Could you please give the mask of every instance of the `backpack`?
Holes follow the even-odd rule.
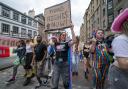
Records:
[[[49,56],[52,57],[55,55],[55,49],[53,45],[49,45],[48,49],[49,51]]]

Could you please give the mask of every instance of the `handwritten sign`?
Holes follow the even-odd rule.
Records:
[[[66,1],[62,3],[56,5],[45,9],[44,13],[45,21],[45,28],[46,32],[48,30],[60,30],[66,28],[68,28],[70,26],[71,20],[71,10],[70,1],[68,1],[70,0]]]

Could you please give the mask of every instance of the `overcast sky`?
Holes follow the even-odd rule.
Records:
[[[2,2],[19,11],[25,13],[23,12],[28,12],[28,10],[30,10],[34,8],[34,9],[36,13],[37,14],[44,13],[44,9],[46,8],[65,1],[67,0],[0,0],[0,2]],[[74,26],[75,34],[78,35],[80,34],[80,27],[83,21],[83,18],[85,11],[87,8],[89,4],[90,0],[71,0],[71,8],[72,12],[71,10],[72,15],[72,19]]]

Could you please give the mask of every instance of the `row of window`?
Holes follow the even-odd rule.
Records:
[[[108,9],[112,9],[113,7],[113,1],[109,1],[108,4]]]
[[[27,21],[27,17],[25,15],[21,15],[21,23],[30,25],[31,26],[37,27],[37,22],[32,20],[31,18],[28,18],[28,24]],[[10,9],[6,7],[2,7],[2,16],[7,17],[5,18],[10,18],[11,14],[11,10]],[[13,11],[13,20],[18,21],[20,20],[20,14],[17,12]]]
[[[9,46],[13,46],[11,47],[16,46],[16,41],[8,40],[0,39],[0,45]]]
[[[26,36],[24,37],[29,36],[33,37],[32,36],[32,30],[28,30],[28,34],[25,33],[27,33],[27,29],[23,28],[21,28],[21,33],[20,33],[19,32],[19,27],[15,26],[12,27],[12,31],[10,30],[11,28],[9,24],[2,23],[1,25],[2,33],[7,33],[12,35],[13,36],[17,35],[18,37],[19,34],[21,34],[21,38],[22,37]],[[37,32],[35,30],[33,34],[35,37],[37,34]]]

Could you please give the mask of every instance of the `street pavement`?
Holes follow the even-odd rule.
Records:
[[[73,89],[90,89],[89,86],[90,86],[90,82],[85,79],[84,77],[84,73],[83,62],[79,62],[79,72],[78,76],[73,76],[72,79],[72,85]]]
[[[28,86],[23,86],[23,84],[25,80],[24,76],[23,78],[24,72],[24,70],[22,66],[21,65],[18,69],[18,73],[16,79],[16,81],[10,84],[7,84],[6,81],[11,78],[12,72],[12,67],[8,69],[0,71],[0,89],[34,89],[34,88],[38,83],[36,79],[37,78],[33,78],[31,82]],[[50,89],[50,87],[41,86],[41,87],[37,89]],[[60,81],[59,88],[59,89],[63,89],[62,81],[61,83]],[[50,86],[50,84],[48,85]],[[43,78],[42,79],[43,81]]]
[[[18,73],[16,79],[16,81],[8,85],[7,85],[6,81],[11,78],[12,72],[12,67],[4,70],[0,71],[0,89],[34,89],[34,88],[38,82],[37,82],[36,78],[33,78],[31,82],[28,86],[23,86],[23,83],[25,79],[23,76],[24,74],[24,70],[22,66],[21,65],[18,69]],[[72,86],[73,88],[71,89],[89,89],[89,85],[88,80],[87,82],[84,78],[83,70],[83,66],[81,62],[79,65],[79,76],[77,77],[78,76],[72,77],[73,82],[72,80],[73,83]],[[60,80],[59,89],[64,89],[63,87],[62,80],[61,82]],[[46,87],[42,86],[39,88],[37,89],[50,89],[50,87]],[[42,79],[43,81],[43,78]]]
[[[12,66],[12,65],[14,61],[14,60],[18,57],[14,55],[14,56],[4,58],[0,58],[0,70],[8,67]]]

